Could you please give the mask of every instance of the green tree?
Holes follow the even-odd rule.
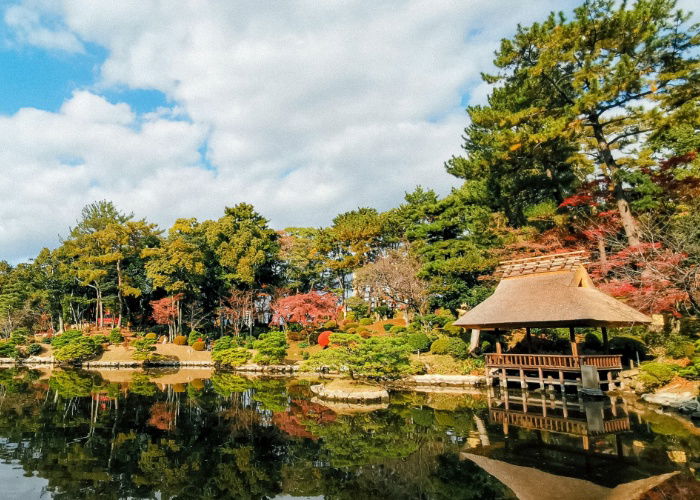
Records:
[[[647,137],[665,133],[681,120],[697,117],[700,91],[697,49],[700,39],[697,26],[686,27],[688,15],[675,9],[674,0],[639,0],[632,4],[610,0],[588,0],[575,10],[570,21],[561,14],[551,14],[546,21],[527,27],[519,27],[514,38],[502,40],[494,62],[501,72],[496,75],[485,75],[485,80],[500,87],[487,107],[472,108],[470,113],[484,129],[468,129],[467,151],[471,153],[468,160],[451,161],[447,169],[472,179],[480,160],[491,166],[499,159],[508,161],[524,152],[514,164],[527,165],[526,157],[542,146],[556,164],[550,170],[553,180],[561,178],[559,173],[567,163],[573,166],[582,164],[582,155],[588,155],[612,194],[629,245],[637,245],[640,241],[637,223],[630,209],[630,194],[625,186],[640,167],[649,164],[648,151],[644,144]],[[471,152],[482,139],[477,135],[495,133],[487,142],[496,151],[484,156]],[[515,101],[505,102],[507,93],[512,93]],[[541,156],[535,163],[544,168]]]
[[[237,287],[250,287],[271,283],[275,278],[277,256],[279,252],[278,234],[267,225],[268,221],[256,212],[251,204],[241,203],[234,207],[225,209],[225,215],[216,221],[208,221],[203,224],[207,242],[218,260],[221,276],[227,290]]]

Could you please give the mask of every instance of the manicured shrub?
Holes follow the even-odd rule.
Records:
[[[157,339],[157,335],[154,333],[149,333],[144,336],[144,338],[151,340],[150,339],[156,340]]]
[[[304,360],[308,360],[310,357],[310,353],[308,351],[304,351],[303,353],[302,351],[302,359]]]
[[[397,325],[390,327],[389,332],[393,334],[398,334],[406,332],[406,327]]]
[[[0,341],[0,358],[19,358],[20,353],[14,344],[10,341]]]
[[[41,353],[42,352],[42,348],[41,344],[37,343],[31,343],[27,348],[27,354],[31,356],[35,356]]]
[[[355,313],[351,312],[348,312],[345,317],[345,321],[348,322],[352,322],[356,321],[357,317]]]
[[[337,346],[347,346],[353,344],[359,343],[362,339],[358,335],[347,333],[333,333],[330,337],[330,343]]]
[[[373,324],[375,322],[370,318],[363,318],[359,320],[359,325],[366,326]]]
[[[600,339],[596,334],[590,332],[585,334],[583,348],[589,350],[598,351],[602,349],[603,347],[602,341]]]
[[[73,339],[79,338],[83,336],[82,332],[78,330],[68,330],[63,333],[52,338],[51,345],[55,348],[59,348],[70,343]]]
[[[323,328],[326,330],[334,330],[338,328],[338,324],[337,322],[333,320],[330,320],[325,323],[324,322]]]
[[[91,337],[94,343],[104,344],[109,342],[108,337],[104,335],[101,335],[97,334],[99,335],[94,335]]]
[[[181,336],[176,336],[173,341],[174,344],[177,345],[186,345],[187,343],[187,337],[180,335]]]
[[[202,341],[196,341],[190,346],[196,351],[204,351],[206,346],[204,342]]]
[[[454,322],[449,322],[449,323],[444,324],[443,329],[447,334],[455,336],[459,335],[464,332],[463,328],[458,326],[454,326],[452,323]]]
[[[192,330],[188,336],[188,342],[187,340],[188,345],[192,346],[195,342],[204,340],[206,336],[194,330]]]
[[[244,364],[251,358],[251,353],[246,349],[242,347],[230,347],[225,349],[221,349],[217,351],[212,351],[212,359],[216,362],[228,366],[239,366]]]
[[[278,332],[274,331],[262,335],[252,344],[258,352],[253,360],[260,364],[270,364],[282,362],[286,356],[286,351],[288,346],[284,332]]]
[[[356,334],[358,330],[358,328],[352,327],[354,328],[349,328],[344,331],[348,334]]]
[[[383,323],[383,328],[385,331],[386,332],[390,332],[390,331],[393,326],[392,324],[388,323],[384,324]]]
[[[25,328],[19,328],[10,333],[10,341],[16,345],[24,345],[27,341],[29,334],[29,330]]]
[[[430,349],[431,345],[431,341],[429,337],[424,333],[412,333],[414,334],[409,334],[406,338],[409,345],[414,352],[426,352]]]
[[[393,337],[373,337],[363,340],[355,336],[355,342],[351,341],[337,347],[314,353],[304,365],[302,369],[313,371],[325,367],[347,371],[354,378],[358,376],[379,379],[389,379],[398,378],[411,372],[411,368],[409,358],[410,348],[404,339]]]
[[[302,348],[307,348],[311,345],[308,342],[304,341],[305,342],[300,342],[299,347]]]
[[[359,331],[357,332],[362,338],[366,339],[371,337],[372,335],[371,331],[370,331],[366,329],[359,329]]]
[[[461,338],[457,337],[449,337],[448,342],[447,349],[447,353],[458,359],[465,359],[468,355],[468,346]]]
[[[346,331],[349,329],[353,328],[357,328],[359,325],[359,323],[357,322],[349,322],[344,324],[342,329]]]
[[[100,343],[96,343],[92,338],[81,335],[62,345],[58,348],[54,350],[54,356],[57,361],[65,363],[75,363],[93,358],[102,352],[102,347]]]
[[[657,362],[643,362],[640,366],[639,380],[644,384],[647,389],[654,389],[664,385],[671,381],[675,375],[676,366]]]
[[[440,337],[431,344],[430,349],[431,354],[448,354],[449,342],[448,337]]]
[[[113,344],[118,344],[123,342],[124,341],[124,337],[121,333],[120,329],[114,328],[110,333],[108,339],[109,337],[109,342]]]
[[[152,352],[156,350],[155,344],[156,340],[155,338],[149,338],[143,337],[134,341],[132,345],[135,349],[136,352],[134,353],[133,358],[139,360],[143,360],[147,359]]]
[[[230,336],[223,336],[218,339],[214,341],[214,346],[213,344],[212,352],[216,352],[235,347],[233,344],[233,338]]]
[[[613,354],[620,354],[627,359],[636,359],[637,353],[642,360],[645,357],[646,349],[643,343],[637,338],[629,336],[616,336],[610,340],[610,349]]]

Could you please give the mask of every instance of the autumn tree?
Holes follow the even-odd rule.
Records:
[[[183,297],[183,293],[174,295],[151,301],[150,305],[152,309],[152,314],[151,316],[155,323],[168,326],[169,339],[172,340],[177,333],[181,331],[181,325],[182,317],[180,303]]]
[[[320,325],[324,322],[335,318],[339,310],[339,298],[333,293],[313,291],[308,293],[293,295],[281,298],[275,301],[272,305],[273,316],[271,323],[278,325],[285,326],[291,323],[296,323],[308,327],[316,327]]]
[[[429,295],[427,282],[418,276],[421,270],[421,263],[418,258],[409,254],[406,248],[398,250],[392,250],[388,254],[361,268],[355,274],[355,287],[359,290],[368,290],[380,299],[398,305],[403,305],[410,313],[425,314],[428,303]]]
[[[232,289],[229,294],[224,300],[220,312],[221,318],[225,320],[226,326],[230,327],[234,335],[238,336],[243,328],[247,323],[250,327],[254,319],[255,307],[255,292],[251,290],[240,290]]]

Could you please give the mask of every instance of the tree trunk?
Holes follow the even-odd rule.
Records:
[[[621,181],[616,178],[619,172],[619,168],[612,154],[611,150],[597,116],[590,117],[599,155],[604,165],[605,172],[613,189],[613,193],[627,239],[629,246],[636,246],[640,244],[639,233],[637,223],[631,212],[629,204]]]
[[[119,312],[117,327],[121,327],[122,318],[123,312],[123,307],[122,284],[122,277],[120,261],[118,259],[116,263],[117,277],[117,284],[118,304]]]

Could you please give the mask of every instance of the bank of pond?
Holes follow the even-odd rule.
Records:
[[[7,498],[271,498],[275,496],[341,498],[517,498],[540,490],[542,499],[564,488],[569,498],[614,497],[635,490],[640,498],[660,498],[656,494],[677,498],[700,493],[694,472],[700,463],[700,430],[688,421],[613,397],[591,402],[558,395],[517,391],[433,389],[428,392],[392,390],[388,400],[369,405],[323,401],[312,390],[318,379],[290,377],[248,377],[206,369],[132,370],[29,369],[16,367],[0,369],[0,475]]]

